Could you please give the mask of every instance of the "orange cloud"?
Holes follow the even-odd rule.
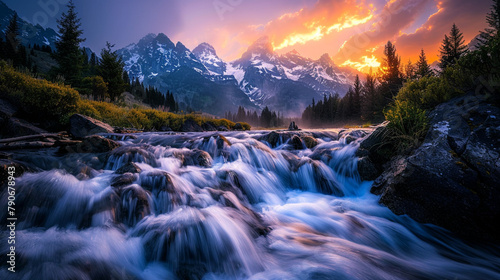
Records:
[[[349,0],[345,1],[337,0],[320,0],[312,8],[305,8],[293,13],[287,13],[267,23],[263,32],[271,39],[275,50],[279,50],[296,45],[303,45],[311,42],[323,40],[327,36],[331,36],[346,29],[366,23],[374,17],[372,13],[375,8],[371,7],[362,1]]]
[[[356,69],[361,72],[367,73],[371,70],[375,71],[379,68],[381,64],[378,60],[373,54],[371,57],[365,56],[361,57],[362,61],[363,62],[357,62],[359,61],[354,62],[349,59],[339,66],[348,66]]]

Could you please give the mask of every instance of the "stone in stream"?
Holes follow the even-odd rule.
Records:
[[[305,147],[306,146],[303,144],[302,140],[299,136],[295,135],[289,140],[289,143],[294,150],[303,150]]]
[[[306,147],[306,148],[311,149],[318,145],[318,140],[312,136],[306,135],[305,135],[301,137]]]
[[[295,122],[293,121],[292,121],[289,126],[288,130],[294,131],[295,130],[299,130],[299,129]]]
[[[115,171],[115,174],[135,173],[139,173],[143,171],[141,169],[136,163],[130,162],[121,167]]]
[[[174,157],[178,158],[182,163],[185,166],[190,165],[194,165],[204,167],[211,167],[212,165],[212,159],[209,153],[205,151],[197,149],[189,150],[185,149],[183,150],[178,150],[173,153]]]
[[[114,131],[113,127],[105,123],[87,116],[79,114],[75,114],[70,117],[70,128],[69,132],[76,138],[84,138],[84,137],[100,133],[113,133]]]

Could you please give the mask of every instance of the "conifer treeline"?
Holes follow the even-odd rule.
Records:
[[[253,126],[259,126],[268,128],[271,127],[281,127],[286,124],[285,119],[280,112],[272,111],[266,106],[261,112],[260,115],[255,111],[246,110],[240,105],[236,113],[226,112],[224,118],[225,118],[234,122],[245,122],[250,124]]]
[[[21,42],[19,39],[19,18],[16,12],[10,20],[5,32],[5,38],[0,38],[0,59],[11,61],[12,65],[15,67],[31,67],[31,62],[28,57],[28,52],[25,46],[21,44]]]
[[[364,82],[361,82],[359,76],[356,76],[354,83],[349,89],[345,96],[341,98],[337,95],[324,96],[323,100],[316,103],[313,98],[312,104],[305,109],[302,115],[302,123],[311,127],[326,125],[332,125],[342,123],[369,121],[378,122],[384,119],[383,111],[393,100],[403,85],[404,81],[410,81],[437,75],[429,66],[424,50],[422,49],[419,56],[419,59],[415,65],[410,60],[406,65],[402,66],[400,57],[397,53],[395,45],[389,41],[385,46],[383,61],[377,75],[368,74]],[[464,44],[463,35],[454,23],[449,35],[445,35],[440,51],[440,60],[439,65],[441,69],[445,69],[456,64],[459,58],[463,56],[467,51],[467,46]]]
[[[173,94],[168,91],[165,95],[155,88],[151,86],[147,87],[137,79],[133,80],[130,86],[130,92],[145,103],[150,105],[154,108],[162,111],[177,112],[179,111],[179,106],[175,99]]]
[[[173,94],[169,92],[165,95],[153,87],[144,88],[143,84],[131,80],[124,68],[124,62],[113,48],[115,46],[107,42],[106,47],[101,50],[100,60],[95,53],[79,46],[86,40],[82,36],[81,24],[76,12],[74,2],[70,1],[67,5],[68,9],[57,22],[60,36],[56,42],[56,51],[52,50],[50,46],[36,44],[27,48],[21,44],[19,30],[19,18],[16,12],[12,17],[6,30],[5,38],[0,38],[0,58],[11,62],[15,68],[23,68],[37,75],[38,69],[32,58],[37,56],[36,51],[49,53],[57,63],[57,67],[42,75],[47,79],[57,82],[63,82],[75,88],[82,94],[99,101],[109,100],[116,101],[123,91],[130,91],[134,88],[133,94],[150,106],[164,110],[178,111],[178,105],[174,98]]]

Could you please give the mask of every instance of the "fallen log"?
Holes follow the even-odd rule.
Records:
[[[0,151],[12,150],[27,149],[48,148],[55,146],[55,143],[50,142],[46,142],[37,141],[33,142],[28,142],[14,143],[10,143],[7,145],[0,145]]]
[[[24,136],[12,138],[2,139],[0,139],[0,143],[11,143],[28,140],[44,138],[61,138],[63,134],[59,133],[52,133],[50,134],[40,134]]]

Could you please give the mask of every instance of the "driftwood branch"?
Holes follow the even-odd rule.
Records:
[[[53,133],[49,134],[41,134],[24,136],[12,138],[2,139],[0,139],[0,143],[13,143],[21,141],[36,139],[47,138],[61,138],[61,134],[59,133]]]
[[[0,151],[10,150],[27,149],[46,148],[52,147],[56,144],[52,142],[46,142],[36,141],[34,142],[30,142],[12,143],[8,145],[0,145]]]

